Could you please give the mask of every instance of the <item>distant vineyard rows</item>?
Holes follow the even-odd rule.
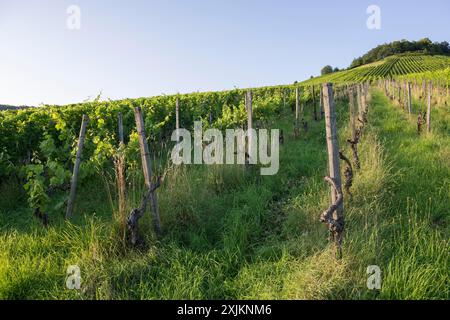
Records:
[[[316,84],[324,82],[344,83],[355,82],[373,81],[382,78],[396,78],[400,76],[415,75],[419,78],[423,78],[418,74],[425,73],[430,73],[437,72],[437,75],[427,75],[433,79],[442,78],[443,83],[448,84],[450,78],[442,76],[439,73],[446,69],[450,69],[450,57],[442,56],[405,55],[390,57],[381,62],[374,63],[349,70],[339,72],[309,80],[302,84]],[[409,76],[410,80],[414,78]]]

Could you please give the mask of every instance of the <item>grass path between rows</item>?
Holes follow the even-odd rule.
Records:
[[[450,168],[449,156],[450,152],[450,138],[445,131],[436,129],[430,134],[423,133],[418,136],[415,115],[408,116],[400,107],[393,105],[380,91],[374,90],[372,100],[370,133],[376,136],[380,142],[385,159],[385,164],[389,169],[388,181],[384,206],[385,210],[383,217],[385,226],[381,230],[381,234],[384,265],[382,269],[384,285],[379,297],[397,299],[449,299],[449,275],[448,252],[449,248]],[[433,111],[434,122],[450,120],[448,112],[441,107]]]

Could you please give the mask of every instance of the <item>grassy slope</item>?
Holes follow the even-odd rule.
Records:
[[[381,78],[386,78],[404,75],[429,71],[436,71],[450,68],[450,57],[446,56],[432,56],[412,54],[406,54],[402,55],[397,55],[386,58],[386,59],[352,69],[314,78],[301,83],[303,85],[314,85],[321,84],[325,82],[339,83],[354,82],[360,82],[368,80],[373,80]]]
[[[13,190],[9,188],[0,194],[0,298],[87,298],[91,299],[124,298],[138,299],[265,298],[353,298],[449,298],[448,275],[448,207],[450,203],[450,138],[437,127],[434,135],[418,137],[414,130],[414,123],[374,90],[368,125],[361,146],[362,169],[355,178],[353,200],[346,204],[347,228],[343,260],[336,261],[326,239],[327,232],[318,220],[319,213],[328,205],[328,188],[322,180],[326,172],[324,123],[310,121],[310,131],[299,140],[292,139],[290,114],[277,124],[287,132],[287,141],[282,151],[279,175],[259,179],[254,176],[245,177],[240,168],[222,168],[190,167],[178,169],[169,176],[159,194],[163,223],[167,233],[162,240],[156,241],[149,232],[150,222],[147,214],[143,229],[151,246],[140,251],[131,251],[122,247],[117,230],[110,218],[111,211],[101,187],[85,185],[78,199],[85,199],[77,210],[85,215],[69,226],[54,216],[54,226],[45,232],[36,224],[27,209],[18,209],[18,202],[8,203]],[[81,265],[84,289],[80,292],[67,291],[64,286],[65,270],[69,264]],[[365,286],[367,265],[378,264],[383,272],[383,287],[381,292],[368,291]],[[339,104],[340,144],[348,137],[346,104]],[[445,122],[449,120],[449,113],[437,108],[433,115]],[[136,200],[139,193],[131,192]]]

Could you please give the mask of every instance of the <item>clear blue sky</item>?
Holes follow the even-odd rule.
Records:
[[[411,1],[403,0],[294,1],[284,0],[170,0],[150,1],[74,0],[68,1],[46,0],[0,0],[0,104],[35,105],[42,103],[63,104],[82,101],[103,91],[103,98],[130,98],[180,92],[207,91],[290,83],[317,75],[325,64],[346,68],[353,59],[379,44],[401,39],[416,40],[427,36],[434,41],[450,41],[450,0]],[[366,8],[374,3],[381,8],[382,30],[369,30],[366,26],[367,17]],[[73,3],[81,8],[81,30],[71,31],[66,27],[67,9]]]

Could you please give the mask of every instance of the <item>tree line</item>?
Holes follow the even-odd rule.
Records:
[[[424,54],[437,55],[450,55],[450,46],[447,41],[441,42],[432,42],[429,38],[425,38],[418,41],[406,41],[408,40],[395,41],[391,43],[380,45],[358,58],[354,59],[350,66],[350,69],[370,63],[382,60],[387,57],[398,54],[413,52]]]

